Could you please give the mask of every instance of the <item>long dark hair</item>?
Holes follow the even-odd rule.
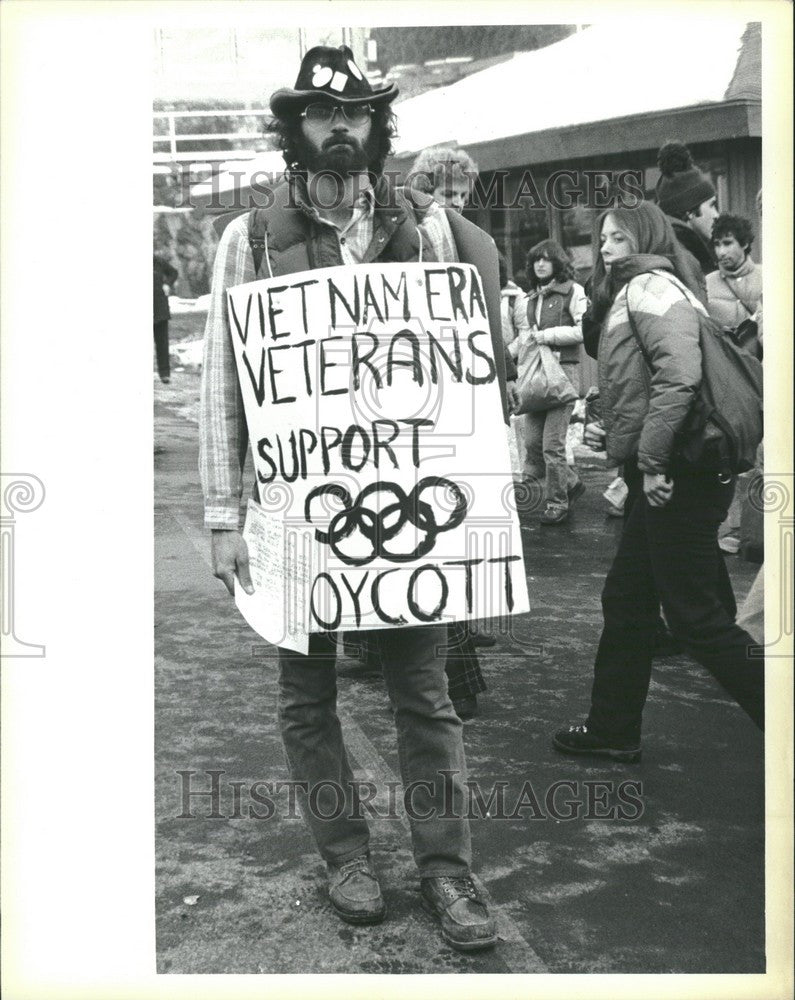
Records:
[[[526,259],[527,279],[534,292],[541,284],[535,273],[534,263],[543,257],[549,259],[553,267],[553,280],[563,281],[573,278],[574,272],[570,256],[560,244],[551,239],[546,239],[533,246],[528,252]]]
[[[370,152],[367,168],[371,174],[377,176],[382,175],[386,159],[393,151],[393,140],[397,134],[396,118],[387,102],[372,105],[371,130],[367,145]],[[297,174],[305,173],[306,165],[302,162],[301,151],[303,140],[301,130],[302,118],[296,113],[287,117],[275,116],[266,122],[265,133],[277,136],[278,147],[282,152],[288,173]]]
[[[642,201],[636,207],[618,206],[607,210],[600,215],[597,224],[597,233],[601,234],[605,219],[612,215],[617,225],[631,237],[637,249],[636,253],[613,265],[611,273],[607,273],[601,254],[598,255],[591,279],[591,305],[588,310],[589,318],[601,322],[631,271],[637,274],[654,267],[653,261],[646,261],[650,257],[663,257],[671,263],[673,272],[697,297],[701,297],[701,290],[695,277],[694,262],[688,260],[688,253],[678,240],[669,219],[658,206],[648,201]]]

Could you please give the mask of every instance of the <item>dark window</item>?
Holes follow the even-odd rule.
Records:
[[[562,243],[571,255],[575,271],[576,280],[582,283],[589,276],[594,264],[594,231],[600,210],[577,205],[570,209],[564,209],[560,211]]]

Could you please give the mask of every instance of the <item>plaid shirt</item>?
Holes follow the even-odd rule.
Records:
[[[243,487],[242,472],[248,441],[243,401],[239,387],[227,311],[226,289],[257,280],[248,239],[248,216],[244,214],[230,222],[221,237],[214,264],[211,299],[205,331],[200,404],[200,446],[199,469],[204,497],[205,527],[220,529],[239,529],[239,510]],[[336,226],[311,209],[316,221],[336,231],[343,263],[353,265],[361,263],[372,239],[374,210],[372,189],[366,189],[358,200],[349,222],[343,227]],[[418,225],[423,245],[423,259],[450,262],[459,260],[445,211],[434,203]]]
[[[370,186],[361,192],[355,204],[350,220],[343,227],[323,216],[318,208],[312,207],[309,213],[317,222],[329,226],[337,231],[337,237],[343,264],[350,265],[361,263],[372,239],[374,213],[373,192]]]

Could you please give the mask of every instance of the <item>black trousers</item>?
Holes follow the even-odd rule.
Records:
[[[159,321],[154,323],[154,336],[158,374],[161,379],[170,377],[168,320]]]
[[[734,622],[736,607],[725,563],[717,543],[717,530],[726,515],[733,493],[733,483],[722,484],[716,476],[685,469],[673,471],[674,493],[666,507],[652,508],[641,491],[627,513],[620,544],[602,593],[604,626],[595,661],[589,728],[604,739],[637,741],[651,674],[653,639],[661,603],[670,629],[696,660],[706,667],[760,728],[764,728],[764,664],[747,656],[754,640]],[[638,469],[624,469],[632,480],[637,490]]]
[[[643,488],[643,475],[634,463],[628,463],[622,468],[621,472],[628,489],[625,505],[625,517],[629,516],[630,511],[636,502],[644,499]],[[734,619],[737,613],[737,607],[730,576],[726,567],[725,557],[721,554],[719,566],[718,595],[729,616]],[[658,623],[658,629],[665,628],[665,623],[659,618]]]

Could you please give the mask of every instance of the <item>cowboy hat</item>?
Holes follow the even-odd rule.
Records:
[[[273,114],[279,116],[305,106],[315,100],[330,99],[337,103],[351,105],[390,102],[398,95],[398,88],[394,84],[374,90],[369,81],[356,64],[351,50],[346,45],[338,48],[318,46],[311,49],[304,55],[294,88],[285,88],[275,91],[270,99],[270,107]]]

